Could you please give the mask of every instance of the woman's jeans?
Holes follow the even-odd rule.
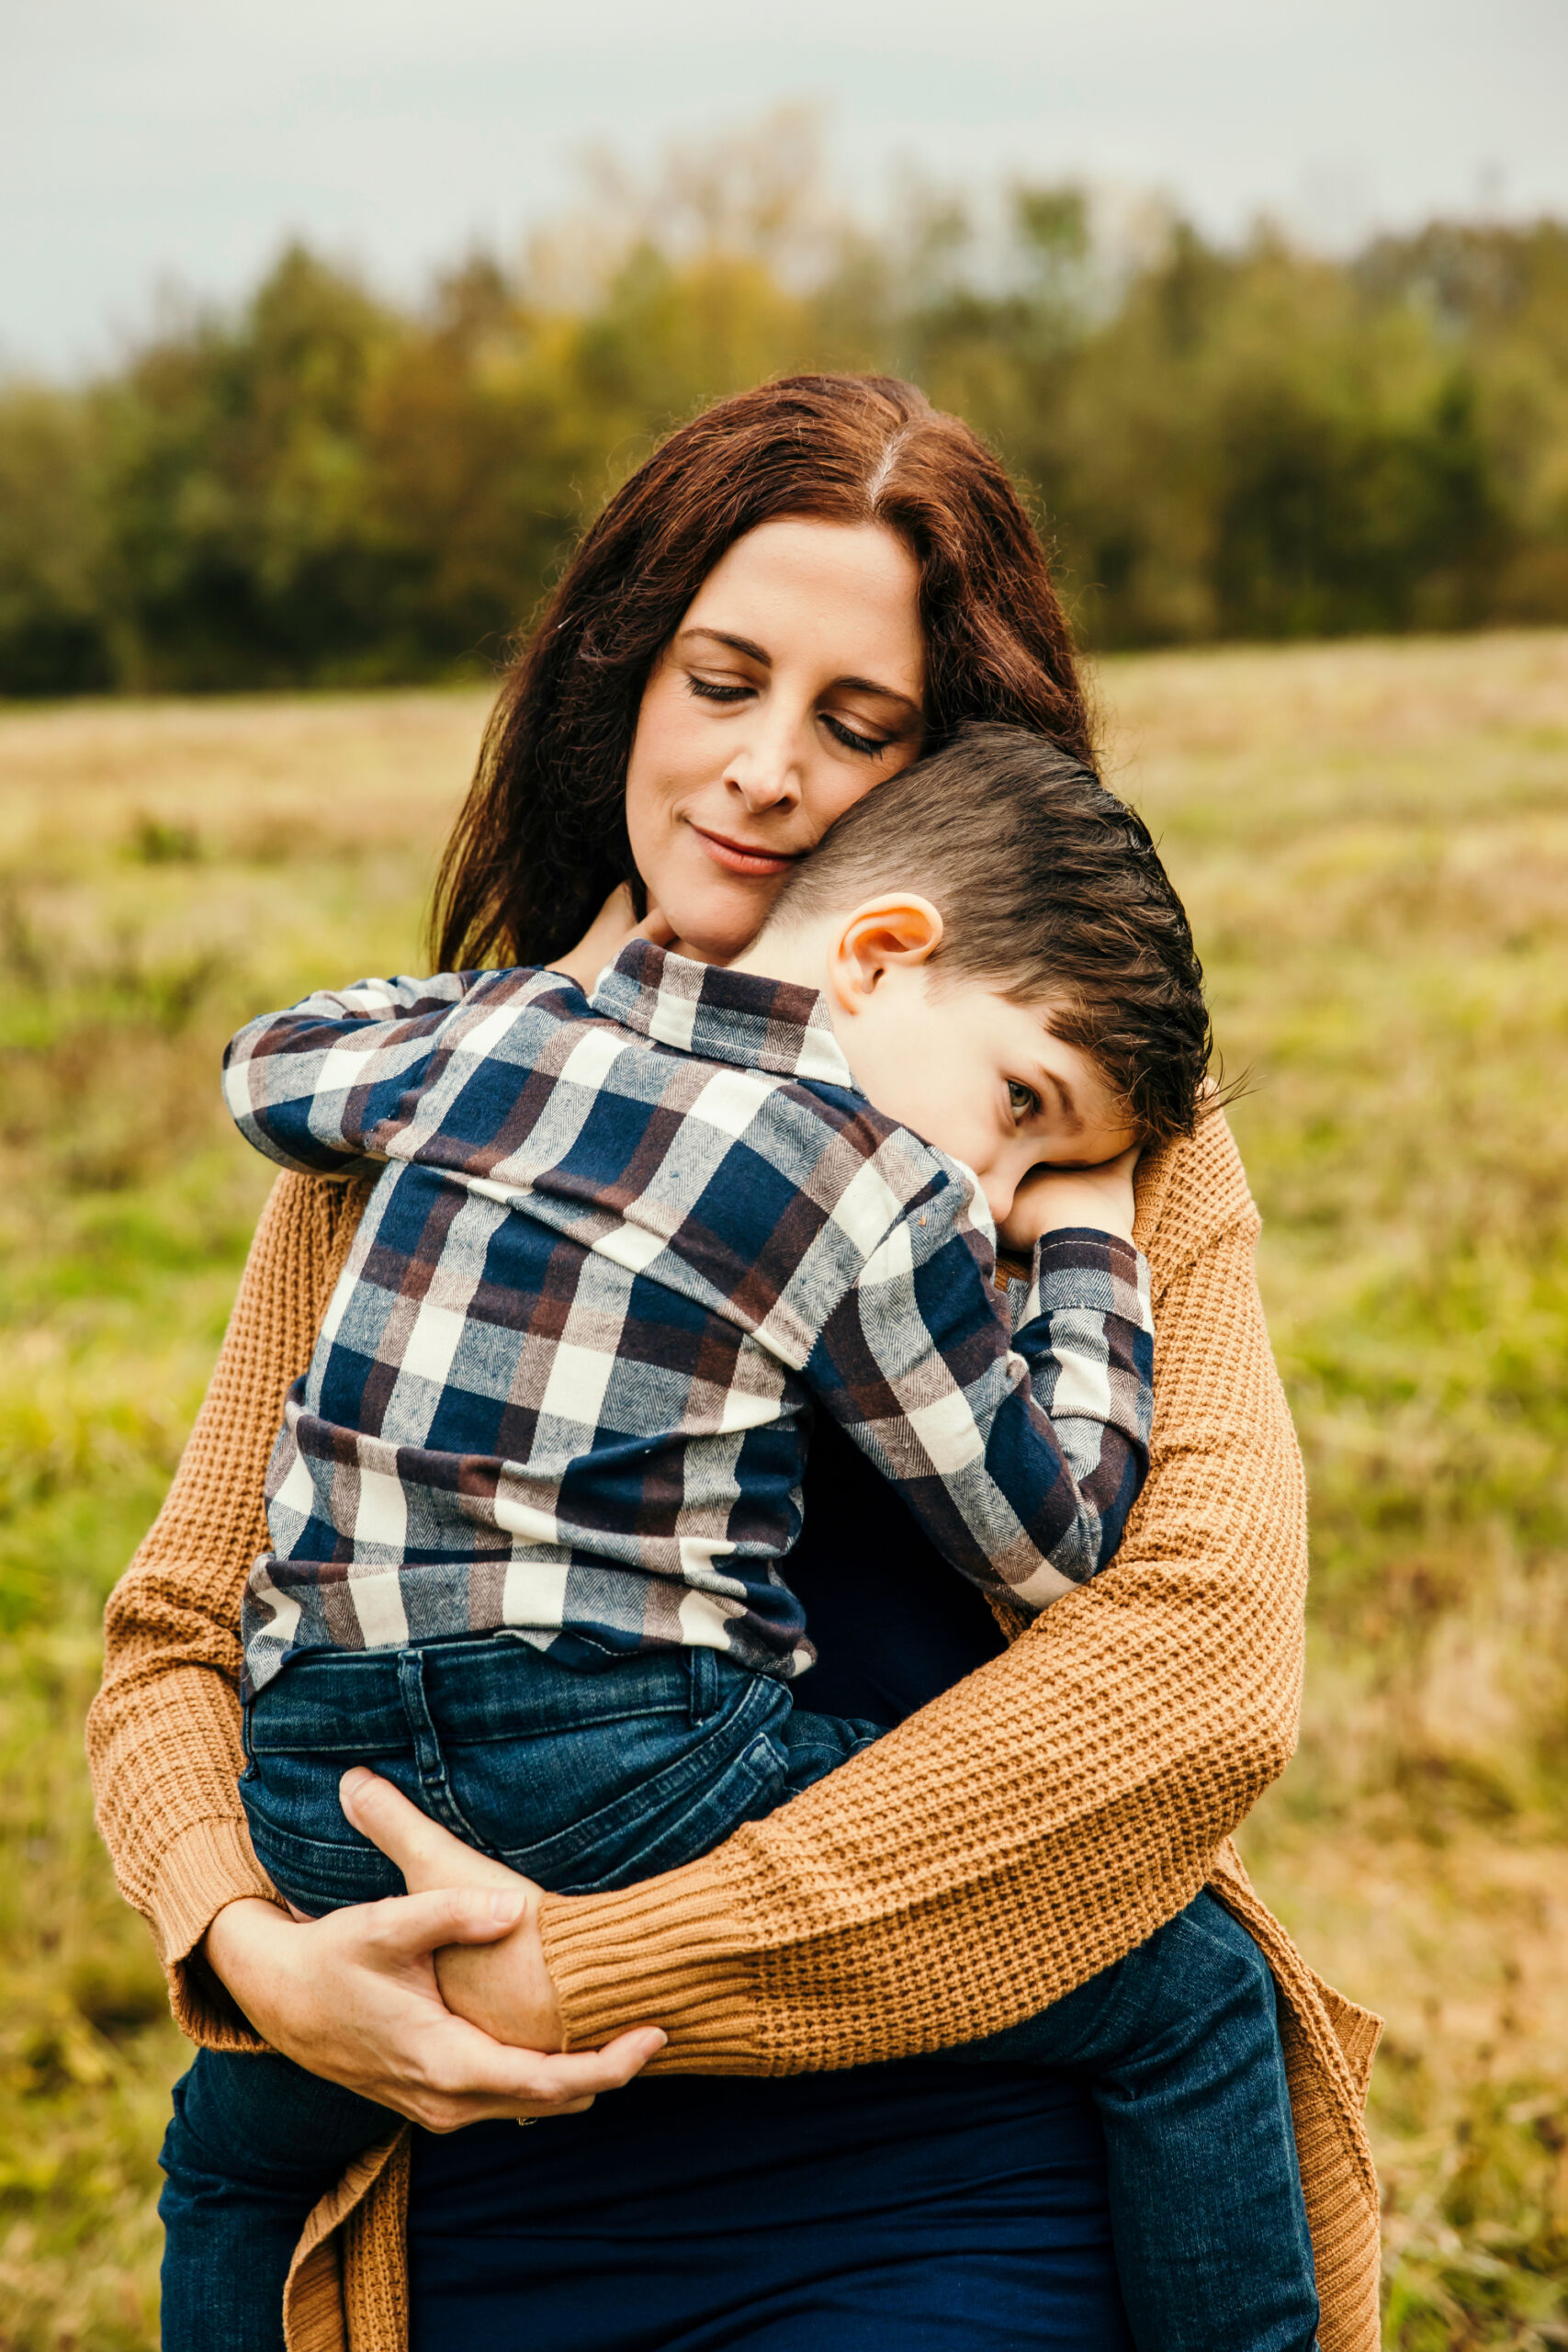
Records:
[[[403,1893],[401,1875],[342,1815],[337,1781],[351,1764],[368,1763],[468,1844],[562,1893],[617,1888],[702,1856],[742,1822],[761,1818],[880,1736],[880,1726],[794,1709],[787,1689],[704,1649],[609,1657],[603,1673],[566,1668],[521,1641],[489,1636],[393,1653],[335,1653],[297,1659],[246,1712],[243,1794],[257,1854],[280,1891],[310,1914]],[[1202,1894],[1144,1945],[1034,2018],[964,2050],[963,2056],[1038,2064],[1085,2074],[1105,2128],[1117,2271],[1139,2352],[1309,2352],[1316,2338],[1317,2303],[1269,1973],[1250,1938]],[[282,2285],[309,2211],[355,2155],[389,2132],[389,2111],[276,2057],[201,2052],[177,2088],[164,2151],[163,2341],[167,2352],[282,2352]]]

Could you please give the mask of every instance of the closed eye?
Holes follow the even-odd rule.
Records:
[[[823,714],[823,724],[835,740],[847,749],[862,756],[875,758],[889,748],[887,741],[862,735],[830,714]]]
[[[732,705],[752,694],[756,690],[746,684],[729,684],[708,680],[688,674],[686,684],[693,695],[724,705]]]

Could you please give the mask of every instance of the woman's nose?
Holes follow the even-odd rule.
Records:
[[[750,814],[755,815],[784,805],[793,805],[801,797],[801,776],[798,747],[793,729],[761,724],[744,745],[737,749],[726,767],[725,783],[740,796]]]
[[[792,804],[800,798],[798,782],[789,770],[781,765],[761,766],[751,763],[734,763],[728,772],[726,781],[740,797],[749,813],[755,815],[785,804]]]

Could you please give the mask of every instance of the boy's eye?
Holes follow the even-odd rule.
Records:
[[[1040,1106],[1039,1097],[1033,1091],[1020,1081],[1010,1080],[1008,1084],[1010,1107],[1015,1116],[1021,1119],[1032,1117],[1038,1113]]]

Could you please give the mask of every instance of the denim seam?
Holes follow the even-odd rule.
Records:
[[[445,1756],[424,1690],[423,1653],[418,1650],[405,1650],[397,1657],[399,1689],[414,1751],[415,1765],[421,1787],[435,1817],[477,1850],[491,1855],[494,1851],[477,1833],[457,1804],[451,1787]]]

